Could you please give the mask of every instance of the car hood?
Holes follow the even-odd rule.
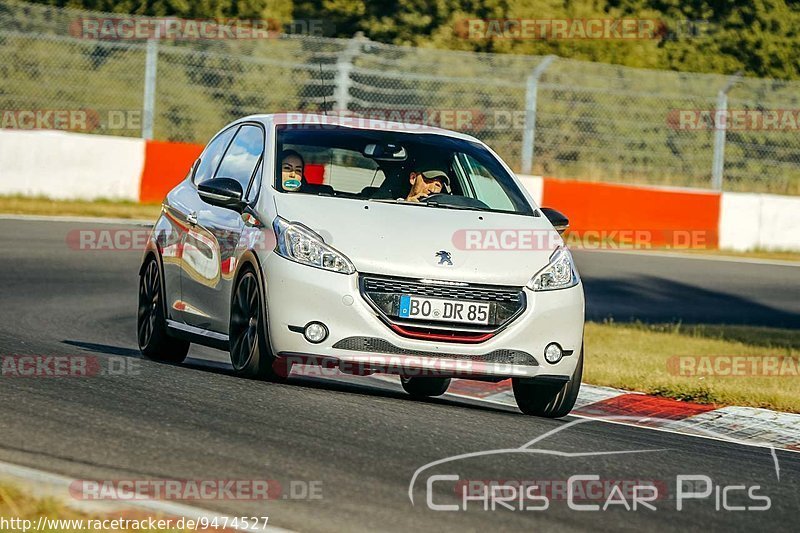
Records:
[[[519,286],[525,285],[533,275],[546,265],[554,249],[563,242],[545,217],[437,208],[420,205],[407,205],[299,194],[280,194],[275,199],[278,215],[288,221],[302,223],[321,235],[325,241],[349,258],[359,272],[393,276]],[[448,253],[452,266],[443,257]]]

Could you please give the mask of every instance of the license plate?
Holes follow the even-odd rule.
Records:
[[[407,295],[401,295],[398,315],[402,318],[444,321],[485,325],[489,323],[490,303],[462,302],[454,300],[418,297]]]

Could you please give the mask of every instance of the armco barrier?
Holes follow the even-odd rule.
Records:
[[[633,186],[564,180],[522,175],[519,179],[537,204],[558,209],[568,215],[573,233],[599,232],[613,238],[613,232],[646,231],[654,246],[679,244],[703,248],[718,247],[739,250],[764,249],[800,251],[800,197],[736,193],[719,193],[701,190]],[[155,141],[66,132],[0,130],[0,195],[45,196],[58,199],[98,199],[102,198],[148,202],[160,202],[171,188],[183,179],[202,150],[202,145]],[[673,242],[676,235],[699,235],[703,238],[696,242]]]

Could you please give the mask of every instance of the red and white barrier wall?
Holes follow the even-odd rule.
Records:
[[[800,197],[742,193],[720,193],[707,190],[623,185],[526,176],[520,176],[525,187],[538,204],[560,210],[569,217],[572,232],[577,235],[592,233],[603,239],[645,231],[653,246],[720,248],[745,251],[755,249],[800,251]],[[201,145],[64,132],[0,130],[0,195],[44,196],[59,199],[112,199],[159,203],[173,186],[183,179],[202,149]]]
[[[572,233],[593,235],[599,238],[655,246],[716,248],[718,244],[719,194],[698,190],[684,190],[624,185],[545,178],[541,205],[558,209],[568,216]]]

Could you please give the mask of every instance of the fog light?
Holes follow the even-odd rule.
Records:
[[[312,343],[319,343],[325,340],[328,335],[328,330],[326,326],[319,322],[311,322],[305,326],[303,334],[306,340]]]
[[[547,362],[553,364],[557,363],[563,356],[563,352],[560,346],[556,343],[552,343],[547,345],[544,352],[544,356]]]

